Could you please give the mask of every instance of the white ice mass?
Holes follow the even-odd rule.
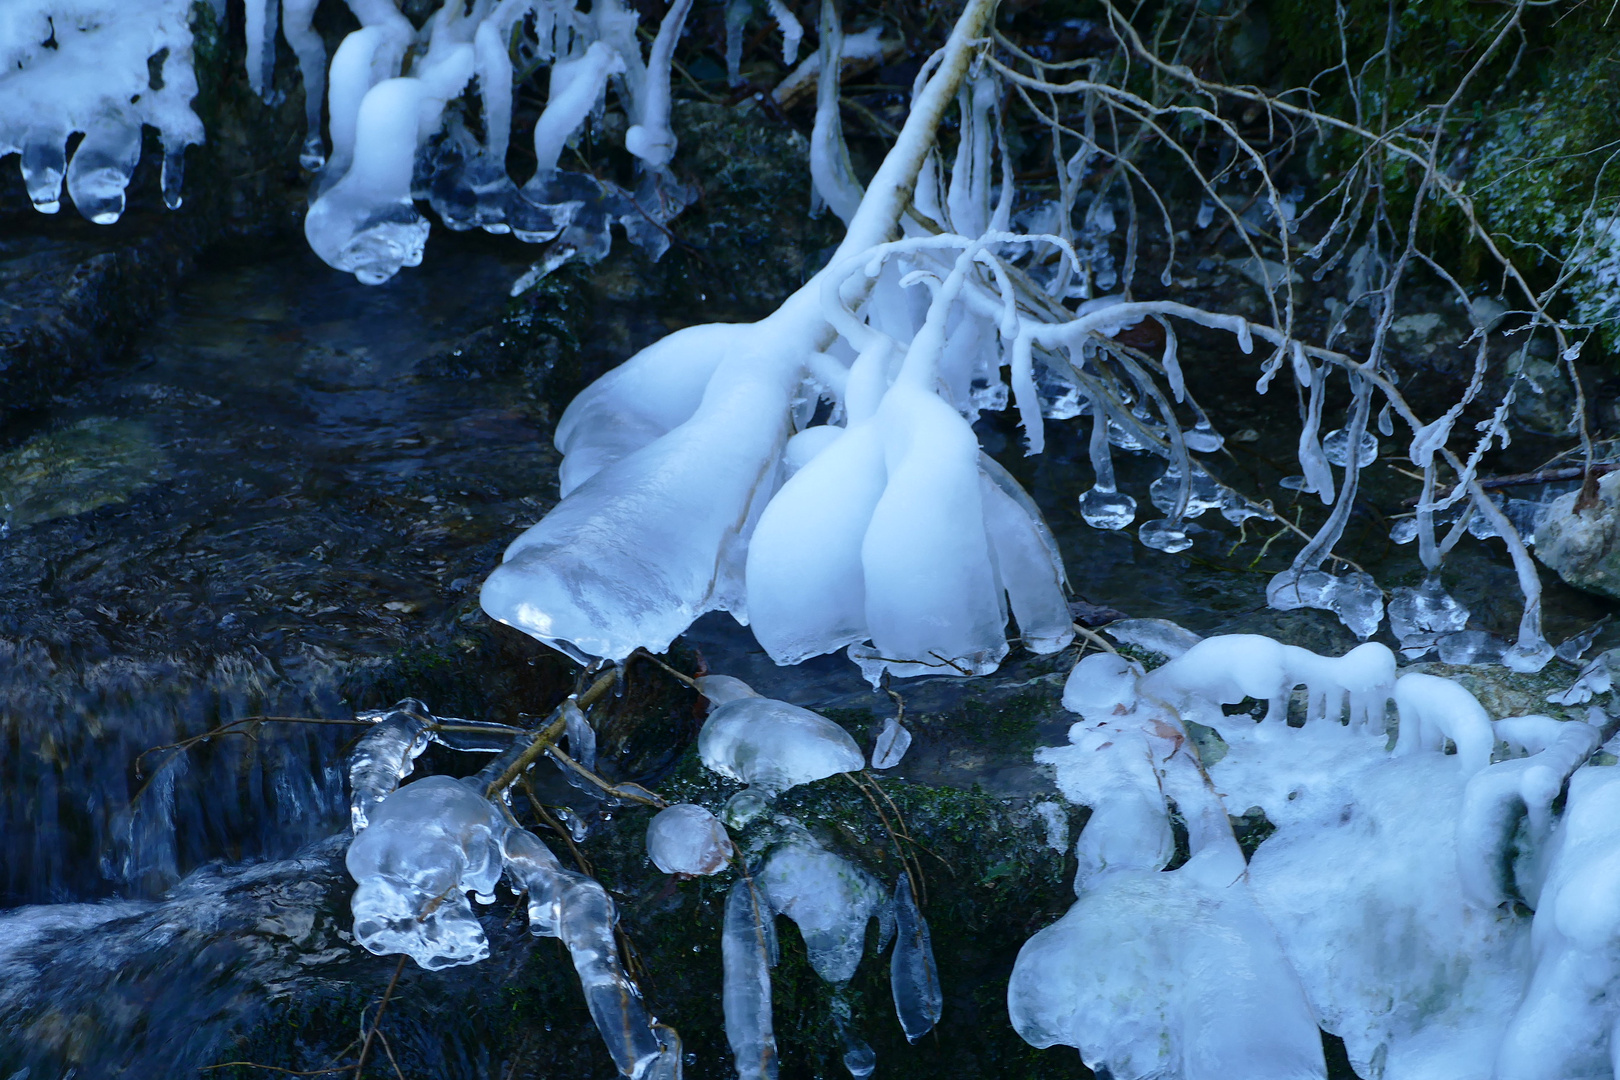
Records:
[[[1613,723],[1595,707],[1584,720],[1531,716],[1491,720],[1472,694],[1449,678],[1396,671],[1388,649],[1367,644],[1333,659],[1252,634],[1206,639],[1147,676],[1131,661],[1103,653],[1080,661],[1065,687],[1064,704],[1081,715],[1066,746],[1041,750],[1066,798],[1093,811],[1077,845],[1076,906],[1025,944],[1009,987],[1009,1008],[1019,1033],[1036,1045],[1076,1045],[1087,1064],[1116,1078],[1323,1077],[1318,1027],[1342,1038],[1356,1073],[1368,1080],[1611,1080],[1616,1075],[1614,990],[1620,966],[1620,829],[1620,770],[1590,760]],[[1273,826],[1245,867],[1227,820],[1258,812]],[[1214,763],[1204,770],[1182,725],[1184,718],[1217,728]],[[1247,698],[1272,702],[1263,721],[1219,709]],[[1282,724],[1292,690],[1307,686],[1305,714]],[[1186,824],[1186,854],[1178,852],[1171,812]]]

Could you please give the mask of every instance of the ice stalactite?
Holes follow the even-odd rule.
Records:
[[[164,153],[161,190],[170,209],[180,206],[184,149],[205,140],[201,122],[190,107],[197,88],[188,18],[191,5],[183,0],[11,0],[0,23],[0,156],[19,152],[24,184],[37,211],[57,213],[65,178],[70,198],[83,216],[97,224],[113,224],[124,214],[126,189],[140,157],[143,124],[157,129]],[[65,146],[75,132],[85,135],[69,161]]]
[[[722,999],[726,1034],[740,1080],[773,1080],[779,1073],[773,1024],[770,969],[778,959],[774,925],[775,916],[750,878],[744,875],[734,884],[727,897],[722,935],[723,977]]]
[[[909,875],[902,873],[898,880],[893,901],[896,925],[895,947],[891,959],[891,988],[897,1016],[909,1042],[915,1042],[932,1029],[942,1016],[943,996],[932,948],[929,928],[916,903]]]
[[[586,1003],[621,1076],[659,1080],[678,1075],[679,1043],[665,1040],[642,1004],[639,991],[623,969],[614,932],[618,917],[616,907],[599,882],[585,875],[563,869],[553,853],[532,833],[515,827],[505,832],[502,842],[505,871],[515,888],[527,892],[531,934],[558,938],[568,950],[585,993]]]

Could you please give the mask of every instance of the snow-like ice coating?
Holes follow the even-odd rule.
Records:
[[[19,152],[23,179],[37,211],[57,213],[64,177],[73,203],[83,216],[99,225],[117,222],[125,208],[125,190],[140,158],[143,124],[157,129],[164,153],[162,189],[169,208],[180,206],[185,147],[203,142],[202,124],[190,106],[197,89],[193,58],[189,0],[7,0],[0,12],[0,157]],[[66,144],[75,132],[84,135],[69,162]]]
[[[1121,656],[1089,655],[1076,666],[1065,688],[1064,704],[1081,714],[1067,746],[1040,750],[1066,799],[1093,808],[1078,843],[1077,905],[1024,946],[1008,991],[1014,1025],[1034,1045],[1077,1045],[1088,1064],[1118,1077],[1322,1077],[1315,1025],[1342,1038],[1356,1074],[1379,1080],[1541,1080],[1614,1077],[1620,862],[1620,770],[1587,763],[1613,722],[1594,707],[1585,722],[1539,715],[1490,720],[1474,696],[1449,678],[1396,671],[1387,648],[1365,645],[1332,659],[1255,636],[1206,639],[1148,676]],[[1312,701],[1304,727],[1221,716],[1218,704],[1246,697],[1280,700],[1303,681]],[[1177,716],[1214,719],[1225,744],[1205,783]],[[1260,813],[1273,827],[1245,868],[1231,841],[1227,816]],[[1170,808],[1187,823],[1187,862],[1171,871]],[[1385,730],[1391,697],[1400,717],[1393,748]]]

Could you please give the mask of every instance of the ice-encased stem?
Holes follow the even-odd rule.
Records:
[[[896,941],[891,960],[891,987],[897,1016],[909,1042],[915,1042],[934,1027],[942,1014],[942,994],[927,922],[916,905],[908,874],[901,874],[895,893]]]
[[[740,1080],[775,1080],[779,1071],[772,1019],[770,968],[776,959],[774,915],[748,877],[738,879],[727,898],[722,943],[723,969],[723,1006],[726,1032]]]
[[[621,965],[614,933],[617,916],[615,905],[599,882],[585,875],[563,869],[549,849],[531,833],[514,829],[503,844],[508,872],[528,892],[532,934],[558,937],[570,953],[591,1013],[621,1076],[643,1078],[663,1054],[663,1043],[642,1004],[638,990]]]
[[[429,743],[428,728],[435,720],[422,703],[408,698],[385,714],[358,741],[349,759],[349,776],[351,795],[351,829],[356,833],[367,826],[370,809],[396,790],[401,779],[411,773],[414,761]]]

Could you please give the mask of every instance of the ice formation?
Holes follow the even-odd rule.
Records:
[[[157,129],[164,153],[161,189],[170,209],[180,206],[185,147],[203,142],[202,124],[190,107],[197,90],[189,25],[190,0],[8,0],[0,17],[0,157],[18,152],[23,179],[36,210],[57,213],[65,177],[70,198],[83,216],[99,225],[116,222],[125,210],[125,190],[140,157],[143,124]],[[69,162],[65,146],[74,133],[84,134]]]
[[[727,801],[725,817],[729,824],[741,825],[761,814],[776,796],[794,786],[861,769],[866,760],[852,738],[842,728],[814,712],[780,701],[753,695],[734,698],[718,705],[706,720],[698,736],[698,750],[705,766],[721,775],[750,785]]]
[[[732,845],[724,827],[711,812],[693,804],[678,804],[661,809],[648,826],[647,845],[649,855],[656,866],[665,873],[701,876],[717,873],[727,865],[732,855]]]
[[[778,959],[774,922],[775,916],[750,878],[743,876],[734,884],[727,897],[722,934],[723,981],[722,1000],[726,1034],[740,1080],[773,1080],[777,1075],[777,1056],[773,1025],[770,969]]]
[[[349,759],[349,779],[351,794],[351,827],[356,834],[367,826],[371,809],[395,791],[400,781],[412,771],[414,761],[428,745],[433,718],[423,703],[407,698],[392,709],[374,717],[375,726],[359,739]]]
[[[869,873],[821,846],[805,834],[777,846],[770,853],[755,876],[755,884],[772,910],[793,920],[804,939],[811,967],[828,983],[843,984],[852,978],[863,952],[868,921],[877,918],[893,927],[884,889]]]
[[[527,892],[531,934],[559,938],[568,950],[585,994],[587,1005],[621,1076],[639,1080],[677,1080],[680,1073],[680,1044],[665,1037],[641,1003],[639,990],[623,969],[614,932],[618,910],[600,883],[585,875],[563,869],[553,853],[532,833],[513,827],[501,838],[505,870],[514,887]]]
[[[894,897],[895,929],[895,945],[891,960],[891,988],[897,1016],[909,1041],[915,1042],[933,1028],[942,1015],[943,997],[928,926],[916,904],[909,875],[901,874],[897,883]]]
[[[468,784],[445,776],[429,776],[400,788],[369,810],[369,823],[355,836],[345,860],[357,886],[352,902],[355,939],[367,949],[378,954],[405,953],[428,970],[481,961],[489,956],[489,944],[466,896],[471,891],[489,903],[503,870],[500,842],[508,827],[491,803]]]
[[[1070,729],[1071,745],[1042,751],[1037,758],[1056,767],[1059,787],[1070,800],[1094,809],[1078,843],[1077,902],[1064,917],[1029,940],[1021,950],[1007,991],[1013,1025],[1033,1046],[1073,1045],[1093,1071],[1120,1078],[1181,1077],[1191,1080],[1324,1078],[1320,1035],[1302,987],[1244,875],[1244,863],[1223,809],[1174,714],[1148,698],[1121,692],[1134,671],[1116,656],[1092,656],[1075,667],[1065,699],[1086,702],[1085,718]],[[1184,866],[1165,871],[1174,849],[1170,818],[1172,803],[1186,821],[1190,854]]]
[[[1015,1027],[1035,1045],[1067,1043],[1115,1077],[1322,1076],[1321,1059],[1310,1050],[1316,1025],[1342,1038],[1357,1074],[1378,1080],[1543,1080],[1615,1076],[1613,1056],[1617,851],[1613,827],[1620,771],[1587,763],[1613,722],[1593,707],[1586,722],[1533,715],[1490,721],[1474,696],[1451,680],[1408,672],[1397,679],[1389,652],[1362,646],[1336,661],[1267,640],[1210,638],[1146,677],[1125,658],[1095,654],[1078,663],[1065,688],[1065,705],[1081,714],[1068,746],[1040,751],[1067,799],[1094,808],[1078,842],[1077,907],[1024,946],[1008,994]],[[1308,681],[1312,702],[1303,728],[1224,716],[1215,705]],[[1225,742],[1205,784],[1177,715],[1216,721]],[[1228,815],[1261,813],[1274,828],[1245,867],[1229,844]],[[1188,861],[1174,871],[1168,806],[1187,822]],[[1325,670],[1350,709],[1317,704]],[[1393,748],[1384,729],[1391,697],[1400,718]],[[1203,1025],[1212,1014],[1222,1018],[1224,1043]],[[1246,1007],[1276,1019],[1260,1029]]]

